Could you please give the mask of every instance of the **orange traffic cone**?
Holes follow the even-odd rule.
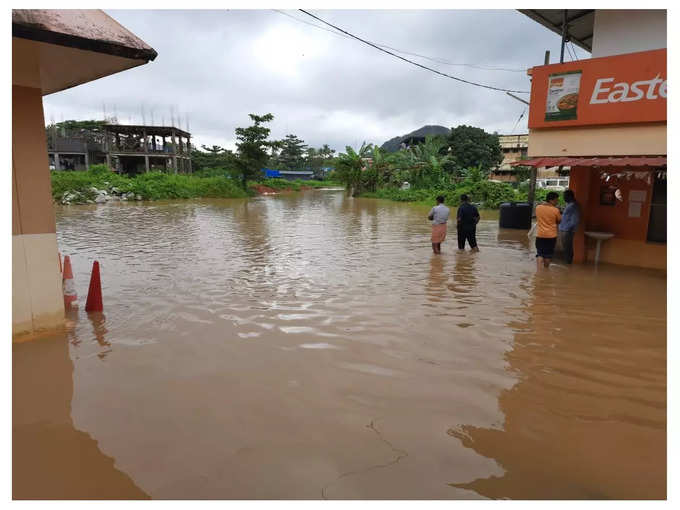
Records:
[[[71,265],[70,256],[66,255],[64,258],[63,285],[64,303],[65,309],[68,310],[77,299],[77,294],[75,288],[75,284]]]
[[[85,309],[88,312],[102,312],[103,310],[102,294],[99,267],[99,261],[94,261],[90,282]]]

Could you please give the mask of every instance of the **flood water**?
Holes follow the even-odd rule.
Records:
[[[13,345],[13,498],[303,499],[666,498],[666,274],[607,265],[566,267],[560,264],[536,275],[534,256],[524,231],[500,231],[493,213],[478,225],[479,253],[458,253],[452,228],[439,256],[431,254],[427,209],[391,202],[349,198],[335,191],[314,191],[271,197],[57,208],[58,247],[72,258],[80,306],[64,332]],[[91,264],[100,261],[105,314],[88,315],[84,310]]]

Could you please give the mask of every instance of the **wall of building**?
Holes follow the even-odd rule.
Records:
[[[595,13],[592,58],[644,51],[663,48],[667,48],[667,33],[666,10],[606,10],[598,9]]]
[[[625,201],[609,206],[600,204],[600,187],[607,184],[600,177],[601,171],[588,167],[573,167],[570,176],[570,187],[574,192],[581,209],[581,221],[574,240],[574,262],[579,263],[595,260],[596,241],[585,237],[584,231],[602,231],[615,233],[615,237],[601,244],[600,262],[666,270],[666,244],[646,242],[649,220],[652,186],[645,181],[637,180],[618,180],[614,183],[622,192]],[[628,218],[628,195],[631,190],[643,190],[648,193],[639,218]]]
[[[640,155],[665,155],[667,151],[666,140],[667,132],[665,123],[656,124],[649,124],[591,127],[559,128],[537,130],[531,130],[529,137],[529,157],[554,156],[595,156]]]
[[[57,248],[55,215],[52,200],[42,102],[42,93],[40,89],[13,85],[12,90],[12,245],[13,335],[29,333],[63,324],[64,316],[63,298]]]

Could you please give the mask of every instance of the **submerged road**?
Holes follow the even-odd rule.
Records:
[[[314,191],[244,200],[210,200],[58,207],[57,224],[60,251],[72,258],[80,306],[64,333],[13,346],[13,489],[15,498],[305,499],[666,498],[666,276],[662,273],[603,265],[568,268],[560,264],[538,275],[525,231],[499,231],[492,213],[477,228],[481,253],[458,253],[451,224],[441,257],[431,254],[427,209],[392,202],[347,198],[342,192]],[[104,315],[88,315],[84,311],[90,268],[99,259],[104,293]]]

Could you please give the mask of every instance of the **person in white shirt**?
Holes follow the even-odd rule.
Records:
[[[431,239],[433,252],[436,254],[441,254],[441,243],[446,239],[447,226],[450,210],[444,204],[444,196],[439,195],[436,199],[437,203],[429,212],[428,219],[432,221],[432,232]]]

